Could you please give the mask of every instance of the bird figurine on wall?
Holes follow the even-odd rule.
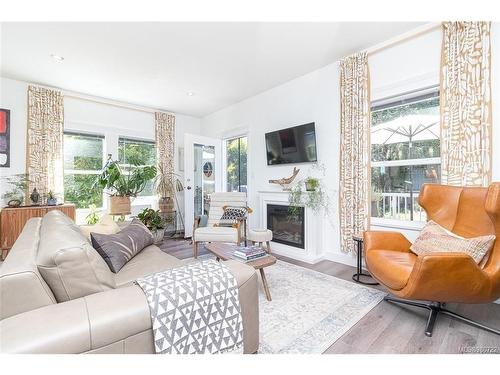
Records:
[[[293,172],[292,176],[291,176],[287,178],[283,178],[275,180],[269,180],[269,183],[274,184],[279,184],[283,189],[284,190],[290,190],[290,184],[293,182],[300,170],[300,169],[297,168],[295,166]]]

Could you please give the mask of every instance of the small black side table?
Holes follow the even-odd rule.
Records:
[[[364,274],[362,269],[363,247],[363,234],[354,234],[353,236],[353,240],[357,249],[357,273],[355,273],[352,277],[353,280],[358,283],[366,285],[379,285],[379,283],[377,282],[369,282],[360,280],[360,276],[373,277],[369,274],[365,273]]]

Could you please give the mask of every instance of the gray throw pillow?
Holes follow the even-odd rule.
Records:
[[[132,258],[146,247],[153,244],[154,240],[152,234],[146,226],[138,219],[134,219],[129,225],[116,234],[105,234],[91,233],[92,245],[106,262],[112,272],[116,273]]]

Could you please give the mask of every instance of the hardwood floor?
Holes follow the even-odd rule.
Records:
[[[428,312],[418,308],[402,307],[382,301],[345,334],[330,347],[324,353],[352,354],[371,353],[462,353],[464,348],[496,348],[496,353],[500,353],[500,336],[488,332],[451,319],[445,316],[439,316],[435,326],[433,335],[430,339],[424,333]],[[447,308],[460,314],[500,330],[500,304],[492,304],[479,305],[449,304]],[[326,260],[313,265],[276,255],[278,259],[346,280],[352,281],[351,277],[356,268]],[[192,258],[192,247],[189,241],[166,239],[161,246],[162,250],[180,259]],[[201,244],[198,251],[200,255],[208,253]],[[381,290],[385,289],[381,286],[374,286]]]

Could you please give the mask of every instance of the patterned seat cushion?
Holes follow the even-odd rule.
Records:
[[[418,255],[422,255],[427,253],[440,252],[453,252],[464,253],[472,257],[474,261],[482,266],[486,263],[487,256],[495,241],[495,235],[489,235],[471,238],[465,238],[457,235],[445,229],[435,222],[431,220],[426,225],[418,237],[410,248],[412,252]]]
[[[153,244],[153,235],[145,225],[139,219],[135,219],[119,233],[109,235],[105,234],[91,233],[92,245],[106,262],[112,272],[116,273],[131,259],[146,247]]]

